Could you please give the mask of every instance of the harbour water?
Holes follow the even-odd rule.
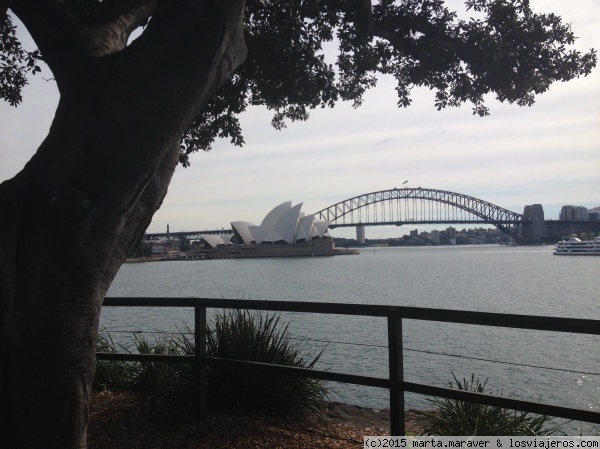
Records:
[[[271,300],[319,301],[342,303],[399,305],[547,316],[600,319],[600,257],[555,257],[550,246],[508,248],[501,246],[471,246],[364,248],[359,255],[346,256],[164,262],[124,264],[109,291],[108,296],[245,298]],[[486,380],[489,389],[507,396],[600,411],[600,337],[582,334],[578,335],[406,320],[404,326],[405,378],[410,381],[446,386],[453,377]],[[292,337],[308,351],[325,350],[317,369],[387,377],[386,321],[379,318],[297,314],[287,313],[280,318],[288,324]],[[134,331],[173,333],[194,325],[192,313],[184,309],[105,308],[102,313],[101,328],[119,340]],[[333,384],[333,400],[379,409],[389,407],[387,391],[368,387]],[[569,433],[594,434],[598,426],[572,422],[567,427]],[[407,394],[407,408],[428,408],[427,398]]]

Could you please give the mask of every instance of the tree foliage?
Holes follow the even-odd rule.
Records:
[[[487,115],[485,101],[491,93],[500,100],[527,106],[552,83],[588,74],[596,63],[596,51],[583,53],[570,49],[575,36],[559,17],[533,13],[526,0],[467,0],[461,16],[440,0],[89,0],[0,0],[0,96],[11,104],[18,105],[27,74],[38,72],[37,61],[41,57],[52,73],[61,97],[49,132],[30,162],[13,178],[0,183],[0,432],[7,447],[84,447],[98,325],[103,299],[121,264],[134,248],[164,199],[178,160],[187,166],[190,152],[210,149],[216,138],[226,138],[240,146],[244,141],[238,116],[253,104],[271,109],[275,128],[281,129],[290,121],[307,119],[311,110],[349,100],[356,108],[381,76],[392,76],[397,82],[398,106],[409,106],[412,88],[422,86],[435,90],[437,109],[471,102],[476,114]],[[18,41],[12,14],[24,23],[40,51],[26,51]],[[45,366],[44,376],[38,376],[38,366]],[[134,30],[142,32],[132,41]]]
[[[535,14],[520,1],[469,0],[465,7],[482,18],[458,19],[457,13],[446,8],[441,0],[407,0],[400,2],[383,2],[370,8],[370,3],[344,0],[317,2],[292,0],[284,2],[248,1],[246,39],[250,50],[247,61],[210,104],[197,118],[182,141],[182,162],[186,163],[188,154],[199,149],[208,150],[215,137],[230,137],[234,144],[244,143],[237,117],[249,105],[262,105],[274,111],[273,127],[282,129],[287,121],[308,119],[310,109],[333,106],[339,99],[349,101],[360,107],[365,92],[376,85],[378,76],[391,74],[397,81],[398,106],[407,108],[411,103],[410,93],[413,87],[426,86],[436,91],[436,109],[471,102],[474,113],[483,116],[489,114],[484,97],[493,91],[499,101],[527,105],[533,105],[535,95],[546,91],[554,81],[564,81],[589,73],[596,63],[596,54],[593,50],[585,54],[565,48],[576,40],[572,31],[557,15]],[[336,41],[338,48],[335,67],[326,60],[323,44]],[[359,5],[368,3],[367,14]]]
[[[6,101],[12,106],[17,106],[22,100],[21,90],[27,83],[27,74],[31,72],[34,74],[41,70],[37,63],[40,58],[40,54],[38,50],[30,52],[24,50],[16,36],[16,27],[12,22],[10,16],[6,15],[4,18],[0,17],[0,98]]]
[[[332,107],[340,100],[351,101],[355,107],[361,105],[365,92],[376,85],[379,76],[388,75],[395,77],[398,107],[411,105],[411,92],[414,87],[425,86],[435,91],[435,105],[437,109],[471,103],[474,114],[484,116],[490,113],[485,103],[487,94],[494,93],[497,100],[525,106],[533,105],[536,95],[545,92],[554,81],[566,81],[589,73],[596,64],[596,53],[593,49],[586,53],[566,48],[576,41],[571,27],[555,14],[537,14],[530,8],[528,0],[466,0],[465,11],[474,17],[463,19],[442,0],[412,0],[371,2],[362,0],[247,0],[245,37],[249,50],[246,62],[218,92],[210,103],[195,119],[182,138],[180,161],[187,166],[189,154],[199,150],[210,150],[215,138],[228,138],[236,146],[244,143],[239,117],[250,105],[262,105],[273,111],[272,125],[277,129],[283,129],[288,121],[307,120],[310,109]],[[14,27],[7,16],[2,27],[2,97],[15,106],[20,100],[20,90],[25,83],[25,73],[40,70],[35,63],[40,53],[23,51],[14,34]],[[67,0],[67,4],[75,15],[90,24],[107,11],[98,0]],[[337,44],[335,62],[331,49]]]

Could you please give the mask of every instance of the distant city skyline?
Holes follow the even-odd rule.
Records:
[[[168,223],[172,231],[194,229],[220,229],[241,218],[257,222],[274,205],[285,201],[302,202],[304,212],[312,213],[354,196],[395,187],[417,187],[446,190],[475,197],[521,214],[525,205],[542,203],[546,218],[558,218],[563,205],[574,205],[592,208],[600,205],[600,70],[597,66],[590,76],[552,85],[549,91],[537,96],[535,105],[526,108],[500,103],[490,96],[487,100],[491,115],[485,118],[474,116],[469,105],[437,111],[434,105],[434,94],[425,88],[414,88],[411,107],[400,109],[396,106],[395,80],[381,76],[376,87],[365,94],[364,105],[354,110],[349,104],[341,103],[330,109],[312,111],[308,122],[291,123],[281,132],[270,127],[272,112],[260,107],[251,107],[240,119],[246,143],[241,149],[224,140],[217,141],[211,152],[191,155],[189,168],[178,167],[164,202],[148,228],[148,232],[164,232]],[[0,182],[13,177],[31,157],[47,134],[58,102],[58,93],[50,72],[46,69],[32,79],[24,91],[24,103],[16,109],[0,103]],[[577,39],[573,48],[581,52],[600,47],[600,3],[596,0],[530,0],[534,12],[555,13],[571,24]],[[367,238],[394,237],[411,229],[406,226],[367,229]],[[341,237],[354,234],[354,230],[335,229],[330,234]],[[464,12],[463,2],[452,0],[447,4]],[[35,48],[30,39],[23,37],[28,49]]]
[[[462,230],[475,231],[478,229],[492,230],[502,233],[495,225],[486,223],[454,223],[440,226],[440,224],[422,224],[417,221],[413,222],[412,221],[400,226],[391,225],[385,226],[380,226],[366,225],[358,227],[347,227],[331,229],[327,233],[338,232],[332,237],[355,239],[362,243],[365,240],[375,240],[419,235],[425,233],[445,232],[450,229],[458,231]],[[582,206],[564,205],[560,211],[559,217],[548,217],[544,211],[545,220],[584,220],[600,221],[600,206],[592,208],[587,208]],[[232,227],[209,228],[197,229],[179,229],[171,233],[173,235],[183,232],[197,232],[200,234],[204,231],[217,232],[222,230],[224,235],[227,232],[232,232]],[[371,231],[376,231],[378,227],[398,230],[395,235],[393,230],[386,237],[377,236],[369,236],[367,229]],[[156,230],[147,232],[148,235],[165,234],[165,231]],[[170,224],[167,224],[166,234],[170,233]]]
[[[409,235],[417,227],[419,232],[429,232],[437,230],[444,230],[437,225],[433,225],[414,223],[401,226],[390,225],[388,226],[367,226],[367,229],[363,230],[366,239],[397,238]],[[357,237],[357,230],[353,227],[347,228],[339,228],[331,229],[327,232],[335,237],[346,238],[351,238],[353,239]],[[555,207],[558,213],[550,217],[544,207],[545,220],[557,220],[561,219],[561,212],[563,208],[570,206],[579,207],[583,207],[587,209],[600,209],[600,206],[595,206],[589,207],[571,204]],[[176,222],[172,232],[180,232],[201,231],[206,230],[215,231],[221,229],[231,229],[230,222],[225,225],[213,228],[203,227],[199,227],[192,229],[178,228]],[[159,233],[165,233],[167,229],[162,230],[154,228],[150,231],[150,226],[147,232],[152,234]],[[469,224],[465,223],[464,225],[451,225],[457,229],[472,229]],[[475,228],[481,227],[490,229],[496,226],[483,223]],[[172,227],[172,223],[168,222],[165,226]],[[512,211],[522,214],[523,210],[519,211]],[[385,234],[380,233],[383,228]]]

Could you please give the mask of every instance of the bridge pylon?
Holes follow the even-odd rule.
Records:
[[[366,240],[365,227],[364,225],[360,224],[359,223],[356,227],[356,239],[359,244],[364,244]]]
[[[544,211],[541,204],[535,204],[531,205],[526,205],[524,209],[523,218],[523,227],[521,239],[522,242],[533,243],[538,243],[542,242],[546,234],[545,226]]]

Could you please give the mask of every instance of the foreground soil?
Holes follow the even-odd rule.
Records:
[[[364,435],[389,435],[389,412],[372,410],[338,403],[328,403],[325,408],[328,424],[300,422],[288,419],[277,419],[269,417],[246,416],[215,412],[202,421],[192,413],[186,413],[186,407],[173,408],[173,404],[163,404],[152,396],[123,393],[102,392],[93,395],[88,432],[88,449],[192,449],[209,448],[213,449],[228,448],[362,448]],[[406,429],[413,434],[420,434],[423,424],[412,411],[406,417]]]

